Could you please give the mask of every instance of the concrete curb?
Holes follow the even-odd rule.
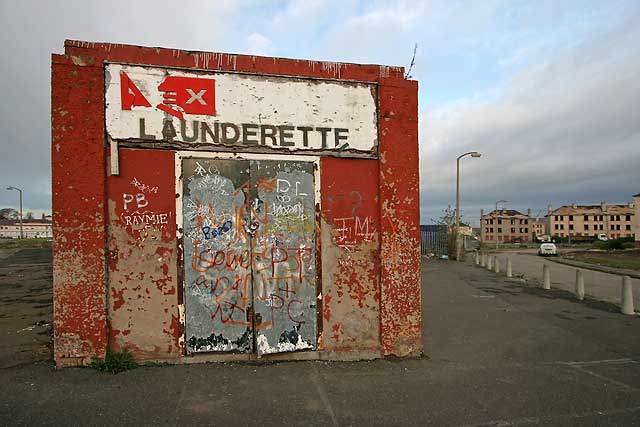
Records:
[[[555,257],[548,257],[549,260],[557,263],[592,270],[612,274],[623,276],[629,276],[640,280],[640,273],[627,270],[618,269],[586,263]]]

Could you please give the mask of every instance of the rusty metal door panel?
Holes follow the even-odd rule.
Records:
[[[249,184],[249,162],[240,160],[212,159],[183,159],[183,196],[184,264],[185,338],[188,352],[253,351],[251,258],[250,235],[245,228],[249,219],[247,207]]]
[[[256,347],[259,355],[316,348],[316,299],[314,167],[312,163],[270,160],[251,161],[251,218],[253,230],[252,242],[253,260],[253,285],[255,320]]]

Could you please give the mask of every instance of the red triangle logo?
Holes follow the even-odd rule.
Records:
[[[125,72],[121,71],[120,75],[121,95],[121,100],[122,110],[131,110],[133,106],[151,107],[151,105],[142,93]]]

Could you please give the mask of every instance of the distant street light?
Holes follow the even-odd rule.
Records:
[[[460,262],[461,254],[461,237],[459,232],[460,214],[460,193],[459,195],[460,178],[459,180],[460,159],[464,157],[469,155],[472,157],[479,158],[482,154],[476,151],[472,151],[463,154],[457,157],[456,182],[456,213],[455,220],[456,242],[456,260]]]
[[[495,237],[496,241],[495,246],[497,250],[498,248],[498,226],[497,228],[498,222],[497,224],[498,218],[498,204],[501,203],[506,203],[509,201],[505,200],[499,200],[495,202],[496,221],[496,232]]]
[[[24,239],[23,230],[23,219],[22,221],[23,215],[23,203],[22,190],[18,188],[13,186],[9,186],[8,188],[7,186],[7,190],[16,190],[19,192],[20,212],[19,211],[20,216],[19,221],[20,219],[20,239]]]

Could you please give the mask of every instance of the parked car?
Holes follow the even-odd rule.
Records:
[[[539,246],[538,255],[543,256],[557,256],[557,249],[555,244],[551,243],[544,243]]]
[[[597,235],[597,239],[603,241],[607,241],[608,239],[607,235],[603,233]]]

